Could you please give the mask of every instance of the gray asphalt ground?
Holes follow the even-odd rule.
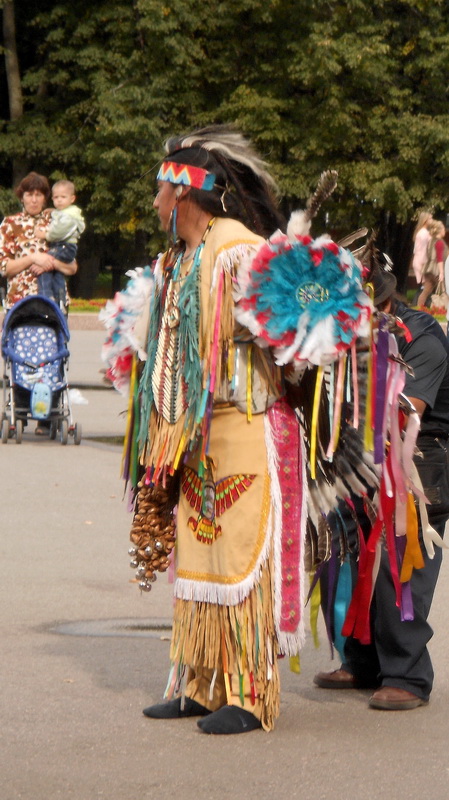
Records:
[[[386,797],[392,800],[442,800],[449,796],[448,710],[449,704],[447,613],[449,602],[448,556],[444,562],[431,616],[436,634],[430,646],[437,676],[430,706],[407,712],[382,712],[367,709],[368,692],[323,690],[313,686],[313,675],[320,669],[335,668],[321,627],[321,647],[315,650],[309,634],[301,655],[301,675],[290,672],[286,661],[281,662],[282,688],[281,716],[273,733],[259,731],[236,737],[209,737],[199,733],[195,720],[151,721],[141,715],[141,708],[162,698],[167,674],[172,591],[166,577],[159,578],[150,595],[140,595],[127,561],[129,521],[120,474],[120,447],[97,439],[123,434],[125,401],[101,382],[99,349],[104,336],[101,330],[88,329],[73,317],[69,379],[89,403],[73,406],[74,419],[82,423],[85,437],[79,447],[37,438],[30,423],[20,446],[13,441],[0,446],[2,498],[0,609],[1,646],[0,800],[97,800],[141,800],[177,797],[187,800],[220,800],[224,798],[299,798],[321,800],[363,800]]]

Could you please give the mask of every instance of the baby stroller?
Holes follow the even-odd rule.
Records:
[[[59,432],[61,444],[66,445],[70,434],[78,446],[81,441],[81,426],[73,423],[67,382],[65,372],[69,355],[67,344],[70,337],[66,317],[56,303],[42,295],[33,295],[20,300],[7,313],[4,320],[1,345],[4,362],[3,389],[3,408],[1,428],[1,440],[4,445],[14,436],[17,444],[21,443],[24,427],[29,419],[43,421],[50,425],[49,431],[50,439],[55,439]]]

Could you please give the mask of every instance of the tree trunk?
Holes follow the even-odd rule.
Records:
[[[3,7],[3,32],[5,55],[5,66],[7,79],[9,102],[10,120],[14,122],[20,119],[23,115],[23,97],[18,56],[17,49],[15,23],[14,4],[13,0],[6,0]],[[26,173],[28,168],[26,162],[20,159],[13,160],[13,185],[16,185]]]
[[[23,100],[19,65],[16,42],[15,20],[14,13],[14,5],[13,0],[6,0],[3,10],[3,27],[5,54],[5,61],[9,98],[10,119],[14,121],[20,118],[23,114]]]
[[[74,297],[80,297],[86,299],[90,299],[94,296],[95,284],[100,268],[100,264],[102,257],[102,239],[90,230],[86,230],[81,238],[77,253],[78,271],[74,276],[70,278],[69,285],[70,294]]]
[[[397,280],[399,292],[405,293],[407,289],[416,286],[416,281],[409,278],[409,273],[411,261],[413,253],[413,240],[412,240],[415,223],[411,221],[407,223],[399,223],[394,214],[383,210],[381,217],[380,227],[376,243],[377,247],[387,253],[393,261],[394,268],[393,270]]]

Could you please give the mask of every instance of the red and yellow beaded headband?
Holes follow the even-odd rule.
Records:
[[[206,191],[211,191],[215,183],[215,175],[202,168],[184,164],[180,164],[169,161],[164,161],[161,166],[156,180],[189,186]]]

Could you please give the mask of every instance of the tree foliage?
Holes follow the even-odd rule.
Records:
[[[178,0],[97,0],[79,0],[76,4],[61,0],[15,0],[17,43],[22,72],[24,111],[19,120],[9,118],[6,81],[0,75],[3,122],[0,131],[0,174],[7,189],[12,181],[11,163],[21,161],[54,179],[67,176],[74,180],[89,224],[89,247],[109,248],[105,259],[123,258],[130,267],[143,245],[154,254],[162,243],[151,207],[156,173],[166,135],[211,122],[234,122],[254,139],[277,176],[285,212],[304,203],[322,170],[331,167],[339,171],[339,187],[326,208],[328,224],[338,235],[362,224],[381,227],[384,236],[403,259],[402,270],[406,270],[404,243],[415,209],[426,204],[442,214],[446,211],[446,190],[449,180],[449,116],[447,112],[449,61],[448,3],[443,0],[267,0]]]

